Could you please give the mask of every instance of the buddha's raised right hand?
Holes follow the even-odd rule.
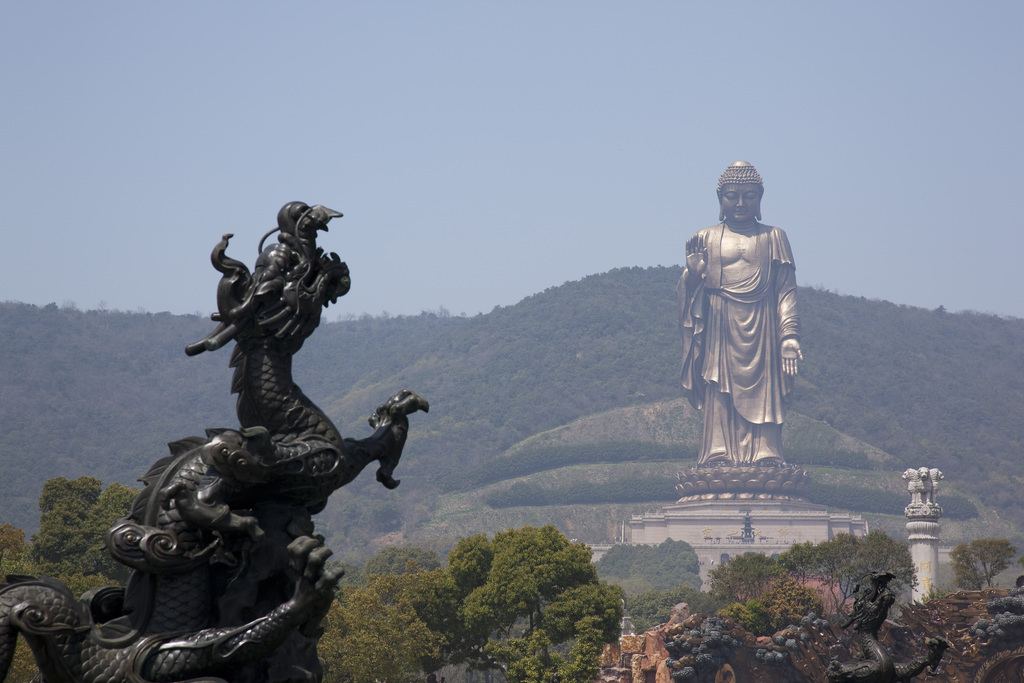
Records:
[[[697,234],[690,238],[686,244],[686,267],[689,279],[697,280],[703,275],[707,266],[706,245],[706,241],[703,234]]]

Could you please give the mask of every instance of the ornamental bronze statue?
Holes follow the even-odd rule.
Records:
[[[763,180],[751,163],[738,161],[729,166],[719,179],[717,193],[720,206],[719,223],[700,230],[686,242],[686,263],[677,287],[679,324],[682,340],[682,387],[692,407],[704,411],[702,440],[696,467],[679,474],[677,488],[683,500],[723,498],[798,498],[810,483],[805,471],[785,464],[781,440],[787,400],[802,357],[796,299],[795,261],[784,230],[760,223]]]
[[[326,563],[330,553],[315,530],[312,515],[322,510],[332,492],[350,482],[371,462],[379,462],[376,479],[389,489],[400,483],[392,476],[407,440],[410,413],[429,410],[427,402],[408,389],[395,393],[368,420],[375,433],[363,439],[343,438],[334,423],[293,383],[291,358],[320,324],[322,310],[350,290],[349,270],[335,253],[326,254],[315,239],[340,212],[291,201],[278,214],[277,242],[261,250],[252,273],[244,263],[225,256],[231,234],[224,235],[211,254],[214,267],[223,274],[217,292],[216,330],[185,349],[189,355],[215,350],[233,341],[231,391],[237,394],[238,428],[218,428],[170,443],[171,454],[154,462],[128,515],[115,523],[105,537],[112,556],[134,570],[126,586],[112,586],[88,592],[78,601],[63,584],[48,578],[8,577],[0,586],[0,681],[8,671],[18,634],[27,640],[48,683],[100,683],[176,681],[250,683],[309,683],[323,675],[315,648],[342,572]]]
[[[801,356],[796,298],[795,261],[786,235],[782,229],[760,223],[760,203],[764,191],[761,177],[749,162],[739,161],[731,165],[719,179],[720,223],[699,231],[686,242],[686,264],[677,288],[683,349],[682,384],[692,406],[705,411],[703,436],[698,465],[722,463],[775,465],[783,463],[781,429],[785,416],[785,399],[790,392]]]
[[[853,608],[850,615],[840,627],[853,627],[855,643],[858,651],[855,659],[841,663],[837,657],[831,661],[826,673],[827,683],[908,683],[927,668],[935,676],[944,653],[952,645],[947,639],[940,637],[925,639],[926,653],[902,664],[894,661],[890,653],[879,641],[879,629],[886,620],[890,609],[896,601],[896,594],[887,586],[895,576],[889,572],[875,571],[865,578],[864,583],[856,585]]]

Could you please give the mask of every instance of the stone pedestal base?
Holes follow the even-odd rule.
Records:
[[[810,476],[802,469],[790,465],[772,466],[718,465],[692,468],[678,473],[676,489],[681,497],[678,502],[705,500],[803,500],[803,495],[810,486]]]

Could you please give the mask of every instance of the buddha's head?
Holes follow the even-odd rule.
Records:
[[[717,191],[720,204],[720,219],[732,225],[749,225],[761,219],[760,202],[764,192],[762,179],[753,165],[745,161],[737,161],[730,165],[719,179]]]

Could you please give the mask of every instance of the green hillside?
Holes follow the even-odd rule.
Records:
[[[576,538],[610,541],[623,518],[674,500],[674,492],[658,487],[693,455],[700,422],[680,397],[674,291],[680,268],[620,269],[551,288],[511,306],[469,318],[427,314],[396,318],[370,317],[324,324],[295,359],[296,381],[351,437],[367,436],[366,415],[397,388],[412,387],[431,402],[431,413],[414,416],[410,441],[396,475],[404,481],[395,492],[384,491],[368,473],[336,495],[319,522],[341,554],[364,555],[381,543],[455,533],[460,512],[495,530],[526,523],[555,522]],[[985,505],[999,509],[1001,517],[1024,529],[1016,477],[1024,445],[1024,320],[972,313],[931,311],[804,288],[799,293],[805,357],[784,438],[789,462],[864,476],[880,472],[897,479],[905,466],[942,468],[949,484],[976,500],[983,520]],[[130,484],[165,450],[165,443],[213,427],[235,425],[227,350],[187,359],[182,348],[205,334],[213,324],[196,316],[88,311],[0,303],[0,477],[0,518],[32,531],[37,521],[36,498],[45,478],[86,474]],[[571,504],[507,507],[497,491],[518,483],[544,504],[544,495],[565,496],[568,488],[537,494],[538,487],[561,480],[579,490]],[[650,490],[650,501],[626,501],[632,490]],[[608,475],[614,467],[639,468]]]
[[[681,398],[675,400],[611,410],[529,438],[504,453],[458,475],[456,484],[439,498],[432,517],[409,531],[409,539],[421,542],[528,524],[554,523],[571,535],[593,543],[608,542],[620,535],[619,524],[628,523],[631,515],[653,511],[678,497],[674,490],[677,471],[694,463],[699,437],[699,416]],[[903,508],[910,501],[900,471],[894,470],[894,457],[799,414],[791,413],[783,434],[786,442],[800,444],[812,441],[822,444],[816,464],[802,463],[815,480],[809,499],[832,509],[861,511],[872,528],[880,528],[898,537],[906,534]],[[981,536],[1018,536],[1016,529],[972,494],[943,484],[939,497],[944,510],[943,543],[953,544]]]

